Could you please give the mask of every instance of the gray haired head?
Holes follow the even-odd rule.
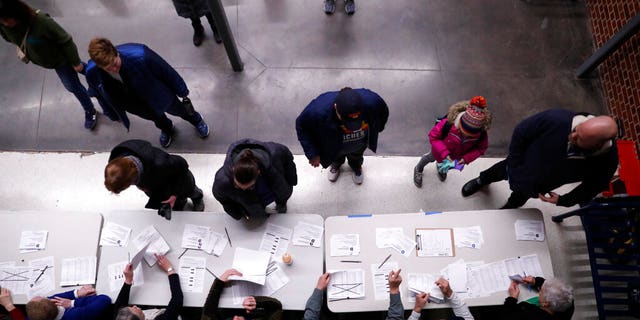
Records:
[[[542,286],[541,299],[541,303],[545,302],[548,303],[548,308],[552,310],[554,313],[559,312],[563,312],[569,309],[573,304],[574,297],[573,292],[573,288],[560,279],[553,278],[545,280]]]

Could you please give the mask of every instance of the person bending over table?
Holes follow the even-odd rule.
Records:
[[[167,273],[169,281],[171,293],[171,298],[167,307],[162,309],[151,309],[143,310],[136,306],[129,306],[129,300],[130,290],[133,283],[133,268],[131,264],[127,264],[123,272],[125,280],[114,305],[114,309],[118,311],[115,318],[117,320],[177,320],[183,305],[183,294],[180,285],[179,276],[175,271],[170,261],[163,255],[156,255],[158,266]]]
[[[211,287],[204,306],[201,320],[212,320],[231,319],[236,320],[253,319],[276,320],[280,320],[282,316],[282,305],[277,299],[263,296],[250,296],[244,299],[243,304],[244,310],[240,311],[236,310],[235,315],[226,317],[218,308],[220,298],[225,286],[229,285],[229,277],[233,275],[242,276],[240,272],[235,269],[228,269],[220,277],[215,279]]]
[[[531,319],[541,320],[550,319],[571,319],[574,311],[574,302],[573,289],[568,285],[559,279],[552,279],[546,280],[541,277],[528,276],[523,278],[522,283],[535,288],[539,293],[538,299],[531,299],[518,303],[518,298],[520,290],[518,282],[513,280],[508,290],[510,296],[505,299],[504,306],[503,319],[520,319],[524,320]]]
[[[26,305],[26,313],[28,318],[32,320],[73,320],[96,319],[104,318],[104,313],[111,304],[111,298],[105,295],[96,295],[95,289],[90,286],[82,286],[81,288],[53,295],[47,298],[37,296],[31,299]]]

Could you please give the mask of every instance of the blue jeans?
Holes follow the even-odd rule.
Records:
[[[71,65],[68,64],[61,67],[55,69],[55,70],[61,81],[66,90],[74,94],[81,104],[85,112],[91,113],[95,113],[95,109],[86,89],[80,81],[77,73]]]

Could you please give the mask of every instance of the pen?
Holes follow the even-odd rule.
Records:
[[[128,251],[128,262],[131,263],[130,251],[129,253]]]
[[[178,259],[180,259],[188,250],[188,248],[187,248],[185,249],[184,250],[179,256]]]
[[[34,282],[34,284],[37,283],[37,282],[48,268],[49,268],[48,264],[41,272]]]
[[[232,247],[232,245],[231,240],[227,229],[225,226],[225,232],[229,242],[230,247]]]
[[[356,260],[340,260],[340,262],[347,263],[362,263],[362,261]]]
[[[530,292],[531,290],[531,286],[528,282],[524,281],[527,283],[527,287]],[[523,280],[527,277],[526,273],[523,269],[523,273],[524,277]]]
[[[389,254],[378,267],[378,269],[380,268],[388,261],[392,254]]]

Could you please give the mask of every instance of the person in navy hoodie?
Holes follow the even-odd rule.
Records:
[[[111,300],[109,296],[103,295],[96,295],[95,289],[90,286],[84,286],[78,289],[56,294],[47,298],[37,296],[30,300],[26,305],[26,311],[27,315],[30,320],[52,320],[56,319],[65,320],[74,320],[95,319],[102,318],[111,304]]]
[[[363,184],[362,166],[364,159],[363,154],[367,148],[374,152],[377,150],[378,134],[384,130],[389,114],[388,108],[384,100],[376,93],[367,89],[354,89],[346,87],[339,91],[325,92],[309,103],[296,120],[296,129],[298,137],[306,156],[313,167],[330,167],[328,179],[333,183],[338,179],[340,172],[340,167],[346,159],[354,173],[352,177],[355,184]]]
[[[134,114],[144,119],[153,121],[157,128],[162,131],[159,140],[161,145],[166,148],[170,146],[174,132],[174,127],[172,122],[165,113],[180,117],[193,125],[202,139],[206,138],[209,134],[209,128],[200,114],[194,110],[192,103],[188,97],[189,91],[186,84],[180,75],[161,57],[146,45],[134,43],[123,44],[116,47],[107,38],[95,38],[90,42],[88,51],[91,58],[86,68],[86,77],[91,95],[96,97],[102,108],[105,115],[114,121],[121,121],[128,130],[130,123],[126,112]]]

